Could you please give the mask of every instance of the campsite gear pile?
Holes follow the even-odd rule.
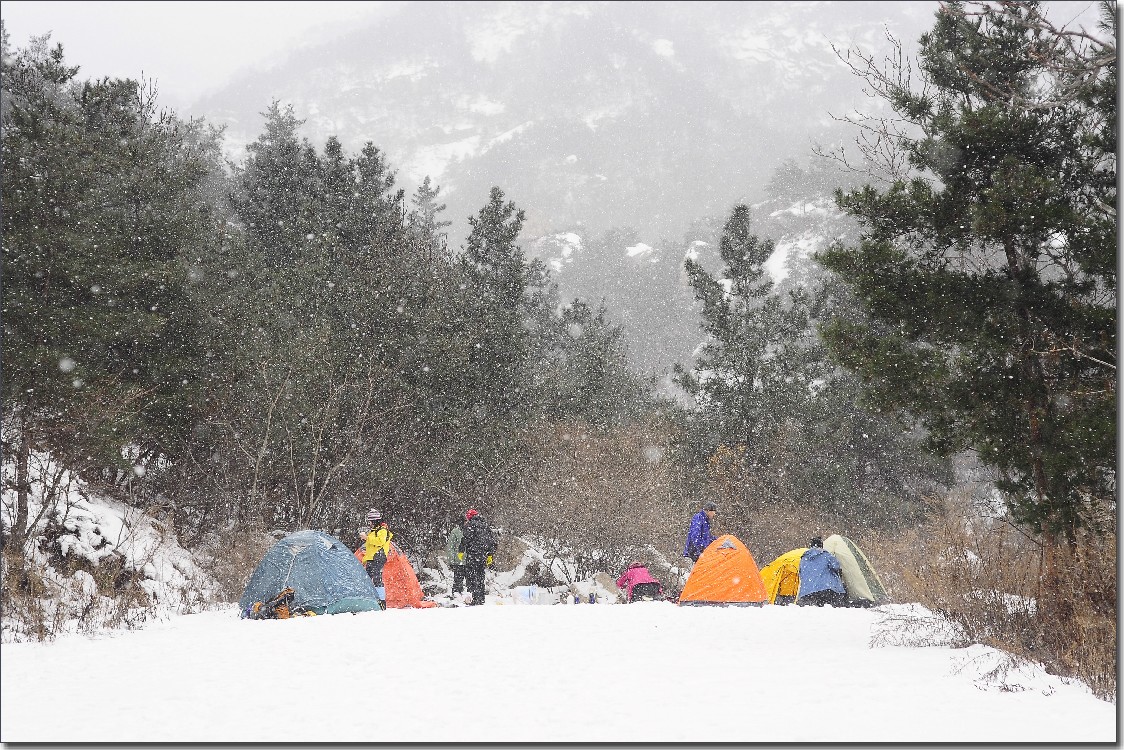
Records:
[[[250,619],[288,619],[291,615],[290,606],[296,590],[288,586],[268,602],[257,601],[252,604],[244,615]]]

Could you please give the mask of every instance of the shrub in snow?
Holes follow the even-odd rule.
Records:
[[[174,533],[159,521],[140,510],[89,490],[87,485],[53,463],[49,456],[38,455],[33,462],[26,541],[21,545],[5,544],[4,554],[2,639],[6,641],[47,639],[65,632],[89,632],[106,627],[134,627],[172,614],[198,611],[217,599],[220,591],[214,580],[197,566],[191,555],[179,545]],[[10,465],[5,465],[2,516],[5,540],[11,539],[11,526],[16,518],[14,483],[10,481]]]

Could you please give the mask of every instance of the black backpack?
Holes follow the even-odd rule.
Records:
[[[493,532],[490,526],[484,523],[480,532],[480,542],[486,554],[494,554],[496,547],[496,540]]]
[[[464,547],[467,555],[483,557],[494,553],[496,548],[496,541],[493,531],[485,521],[481,520],[476,523],[471,523],[465,528],[466,533],[464,543]]]

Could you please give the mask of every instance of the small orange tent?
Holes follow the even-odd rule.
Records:
[[[752,555],[742,542],[732,535],[727,534],[720,537],[710,544],[696,562],[679,597],[679,605],[718,605],[759,606],[767,600],[765,585],[757,565]]]
[[[383,569],[383,583],[386,595],[386,608],[426,608],[439,606],[434,602],[424,600],[424,593],[408,559],[395,544],[391,543],[388,557]],[[365,550],[361,545],[355,552],[355,556],[363,563]]]

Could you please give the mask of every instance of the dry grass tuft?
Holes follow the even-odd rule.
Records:
[[[218,596],[225,601],[238,602],[251,575],[266,553],[278,540],[261,530],[224,530],[208,536],[192,554],[202,570],[214,579],[219,587]]]
[[[928,522],[918,528],[870,540],[868,554],[897,601],[918,602],[938,617],[905,614],[895,628],[883,631],[876,640],[883,642],[905,639],[922,644],[961,646],[979,643],[1000,649],[1022,660],[1038,662],[1055,675],[1079,678],[1100,698],[1116,700],[1116,535],[1099,536],[1080,535],[1072,556],[1060,555],[1059,570],[1064,587],[1060,607],[1039,610],[1042,549],[1039,541],[1005,521],[978,514],[964,504],[948,498]]]

